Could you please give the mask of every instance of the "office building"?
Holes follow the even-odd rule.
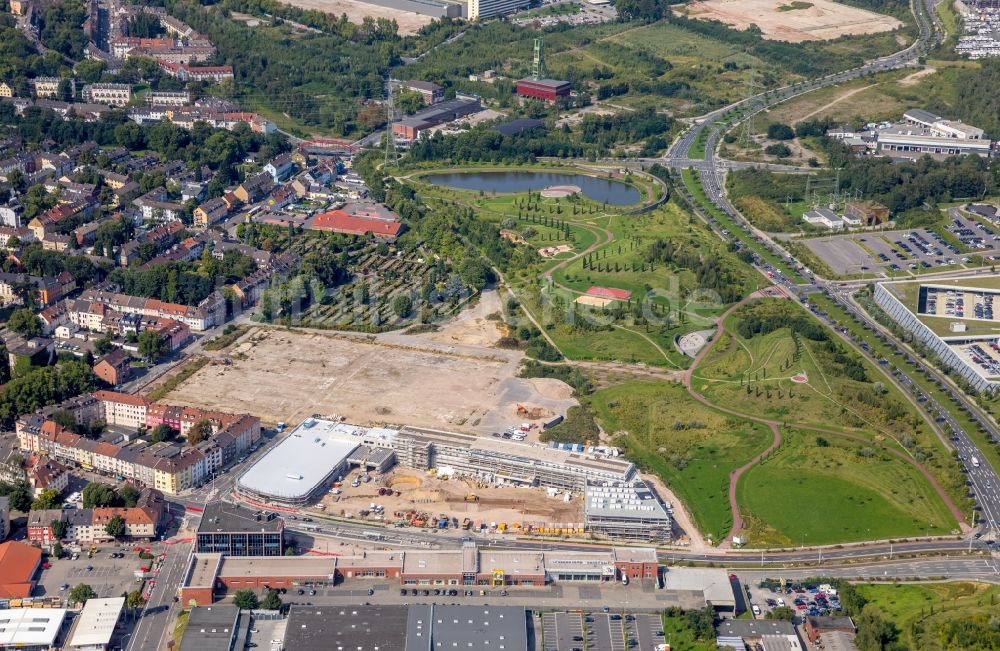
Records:
[[[196,553],[217,553],[232,556],[281,556],[284,551],[284,521],[279,517],[268,515],[238,505],[218,501],[207,504],[196,535]]]

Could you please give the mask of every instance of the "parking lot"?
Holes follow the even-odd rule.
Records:
[[[120,596],[124,592],[131,592],[139,587],[133,573],[149,561],[141,561],[134,552],[127,552],[124,559],[110,559],[111,551],[122,551],[118,548],[105,546],[100,548],[93,558],[88,558],[86,553],[81,553],[77,561],[71,560],[68,554],[61,559],[51,560],[51,568],[43,569],[33,596],[65,595],[69,588],[82,583],[90,585],[100,598]],[[69,585],[65,590],[61,587],[65,585]]]
[[[979,253],[996,253],[1000,247],[1000,235],[995,227],[990,227],[977,220],[963,214],[956,210],[952,210],[948,212],[951,220],[946,227],[962,244]]]
[[[585,613],[575,612],[547,612],[542,614],[542,651],[570,651],[587,649],[587,651],[624,651],[628,650],[655,651],[657,646],[665,643],[660,616],[653,614],[625,614],[605,612]]]
[[[837,235],[802,240],[834,273],[841,275],[866,274],[915,273],[934,270],[941,271],[956,268],[969,262],[969,258],[935,231],[924,228],[920,229]],[[994,252],[993,248],[976,252],[986,254]]]
[[[829,586],[806,583],[787,582],[783,591],[779,584],[767,584],[763,586],[750,584],[751,603],[759,608],[760,614],[755,616],[762,619],[767,612],[775,608],[785,606],[794,610],[799,617],[823,615],[827,615],[840,608],[840,602],[835,590]]]

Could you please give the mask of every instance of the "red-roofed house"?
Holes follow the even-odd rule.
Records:
[[[41,550],[25,543],[13,541],[0,544],[0,598],[24,598],[30,596],[35,584],[34,577],[41,563]]]
[[[398,236],[402,229],[402,224],[397,221],[351,215],[341,210],[334,210],[317,215],[309,228],[317,230],[342,233],[365,236],[370,233],[382,239],[393,240]]]
[[[588,295],[603,298],[617,300],[627,300],[631,297],[631,292],[627,290],[597,286],[591,286],[586,293]]]

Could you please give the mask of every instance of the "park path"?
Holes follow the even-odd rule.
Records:
[[[683,374],[683,384],[688,393],[698,401],[716,410],[748,420],[766,425],[772,431],[772,442],[766,449],[730,473],[728,495],[732,519],[732,526],[727,538],[718,545],[720,549],[731,548],[733,536],[738,536],[743,529],[744,523],[737,499],[737,488],[739,480],[746,472],[779,447],[783,439],[777,421],[758,417],[714,404],[693,387],[693,373],[725,331],[724,321],[733,312],[747,303],[758,298],[775,296],[775,287],[767,287],[747,296],[724,312],[716,321],[717,330],[712,342],[707,345],[700,351],[691,365]],[[961,528],[966,529],[962,513],[936,480],[925,467],[910,456],[892,447],[884,447],[893,455],[905,461],[918,470],[946,506]],[[863,436],[812,426],[795,424],[796,428],[842,437],[861,442],[872,442]]]
[[[711,343],[703,347],[683,376],[684,387],[691,396],[700,402],[716,410],[742,418],[767,425],[772,433],[772,442],[769,447],[735,470],[731,471],[729,480],[728,497],[732,519],[732,527],[725,540],[720,542],[719,549],[725,549],[731,547],[732,538],[739,535],[743,528],[743,521],[737,499],[737,487],[739,479],[744,473],[777,448],[783,440],[777,422],[748,415],[728,408],[715,405],[693,387],[693,372],[725,331],[724,321],[729,315],[742,306],[755,299],[775,295],[766,288],[748,295],[725,311],[716,321],[716,332]]]

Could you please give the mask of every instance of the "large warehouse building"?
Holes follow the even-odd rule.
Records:
[[[534,79],[529,78],[518,80],[516,84],[516,94],[522,97],[532,99],[539,99],[550,102],[556,102],[558,99],[569,96],[571,91],[571,86],[569,82],[565,81],[549,79]]]
[[[285,588],[304,585],[320,586],[361,579],[393,579],[403,586],[540,586],[559,581],[610,582],[626,577],[633,581],[656,580],[660,577],[656,549],[635,547],[606,549],[597,551],[557,550],[550,551],[480,548],[470,541],[460,550],[414,550],[370,551],[354,556],[229,557],[221,554],[192,554],[180,589],[184,604],[208,605],[219,595],[243,589]]]
[[[435,469],[439,475],[469,476],[490,484],[531,487],[550,487],[582,493],[589,482],[629,482],[635,475],[635,465],[622,457],[557,449],[551,447],[459,433],[409,427],[400,429],[370,428],[310,417],[245,472],[237,481],[236,491],[249,500],[293,506],[301,506],[315,501],[337,477],[346,473],[351,466],[362,466],[382,473],[397,463],[419,470]]]

